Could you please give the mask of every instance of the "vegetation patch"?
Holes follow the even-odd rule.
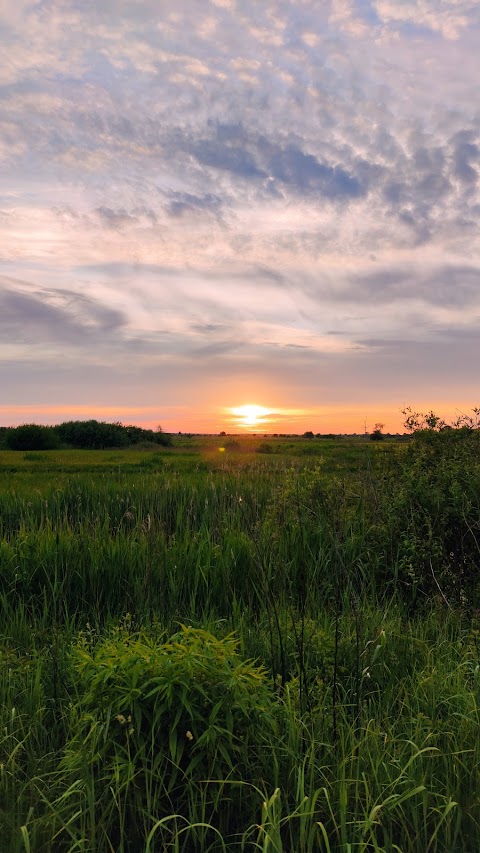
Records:
[[[0,608],[0,821],[3,847],[11,853],[82,853],[251,850],[300,852],[458,853],[478,847],[480,815],[480,667],[479,580],[480,492],[479,431],[473,423],[450,428],[432,422],[415,429],[409,441],[270,439],[273,453],[254,453],[263,442],[249,437],[236,453],[218,453],[219,439],[178,439],[172,450],[29,450],[0,453]],[[323,455],[298,452],[319,445]]]

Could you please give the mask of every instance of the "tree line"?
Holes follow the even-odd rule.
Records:
[[[55,426],[46,426],[33,423],[12,427],[0,427],[0,445],[11,450],[48,450],[69,447],[77,449],[94,449],[123,448],[142,443],[151,443],[169,448],[172,444],[171,436],[163,431],[160,426],[155,430],[145,429],[132,425],[124,425],[119,422],[109,423],[92,419],[84,421],[67,421]]]

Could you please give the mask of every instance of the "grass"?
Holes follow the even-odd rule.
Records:
[[[471,490],[467,501],[459,464],[440,458],[420,470],[421,448],[412,456],[393,442],[269,439],[274,452],[257,452],[264,438],[250,438],[222,451],[219,438],[193,437],[168,450],[0,452],[0,825],[3,848],[13,853],[231,851],[458,853],[478,849],[480,836],[480,622],[472,564],[480,515],[475,499],[478,462],[467,459]],[[451,536],[451,529],[461,531],[461,551]],[[430,533],[418,527],[428,510]]]

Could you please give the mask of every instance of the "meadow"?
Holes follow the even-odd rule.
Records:
[[[425,430],[404,441],[238,437],[175,437],[174,446],[99,450],[0,451],[0,850],[10,853],[155,853],[162,851],[262,851],[266,853],[472,853],[480,848],[480,479],[479,430]]]

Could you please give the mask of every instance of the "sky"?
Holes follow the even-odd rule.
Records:
[[[388,431],[403,431],[403,406],[451,417],[480,403],[480,139],[480,4],[473,0],[14,0],[0,5],[0,423],[6,425],[93,417],[180,431],[364,432],[380,420]],[[255,403],[261,410],[231,411]]]

